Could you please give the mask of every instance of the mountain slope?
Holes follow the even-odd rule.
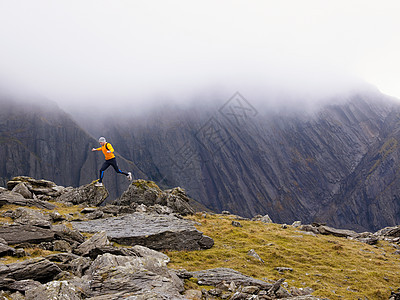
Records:
[[[344,180],[341,188],[328,208],[323,210],[323,218],[329,222],[357,230],[363,230],[367,228],[377,229],[390,224],[399,224],[400,208],[400,169],[399,165],[400,157],[400,124],[399,120],[400,116],[398,109],[389,114],[383,126],[379,137],[371,147],[352,173]]]
[[[195,199],[217,212],[225,210],[248,217],[258,214],[269,214],[275,222],[289,223],[299,219],[305,222],[326,221],[334,227],[355,228],[359,230],[370,230],[400,223],[399,215],[389,211],[390,216],[375,222],[369,219],[364,222],[358,222],[345,212],[339,217],[333,216],[348,207],[358,213],[356,208],[367,201],[360,193],[356,197],[359,204],[346,200],[353,187],[349,182],[360,171],[356,168],[374,152],[374,147],[385,135],[385,131],[391,130],[393,124],[386,121],[390,113],[399,110],[399,106],[392,99],[377,92],[369,92],[354,95],[335,104],[327,105],[312,113],[291,111],[274,113],[263,110],[258,111],[242,98],[234,99],[236,103],[229,103],[214,110],[196,107],[184,108],[174,107],[161,109],[148,116],[109,120],[106,127],[93,123],[87,129],[96,135],[103,134],[118,144],[124,157],[135,162],[150,178],[162,186],[182,186]],[[376,185],[386,185],[378,175],[374,179]],[[233,110],[242,105],[248,112]],[[338,209],[338,201],[342,203],[342,208]],[[390,203],[396,200],[392,197]]]

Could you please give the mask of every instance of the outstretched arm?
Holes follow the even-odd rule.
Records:
[[[100,148],[92,148],[92,151],[100,151],[102,149]]]

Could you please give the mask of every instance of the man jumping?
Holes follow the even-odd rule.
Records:
[[[110,166],[112,166],[117,173],[124,174],[128,179],[130,181],[132,180],[132,176],[131,172],[126,173],[120,170],[117,165],[116,158],[114,154],[114,150],[111,144],[107,142],[105,138],[100,136],[99,140],[99,144],[102,146],[98,148],[92,148],[92,151],[102,151],[105,157],[105,161],[102,166],[100,170],[100,174],[99,179],[95,186],[103,186],[102,179],[103,181],[104,171]]]

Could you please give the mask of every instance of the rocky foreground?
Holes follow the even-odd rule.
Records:
[[[121,299],[319,299],[310,295],[313,291],[307,288],[303,289],[289,288],[284,279],[267,282],[246,276],[232,269],[222,268],[192,272],[168,269],[169,256],[157,251],[166,250],[205,250],[213,247],[214,241],[197,230],[193,222],[182,217],[194,213],[185,191],[180,188],[162,191],[153,182],[141,180],[134,181],[119,199],[101,207],[109,192],[103,187],[95,187],[93,183],[76,188],[58,186],[53,182],[25,177],[16,177],[7,183],[7,188],[0,188],[0,206],[3,206],[0,228],[0,255],[9,261],[12,257],[16,262],[0,265],[0,299],[94,299],[98,300]],[[370,244],[376,243],[379,239],[386,239],[399,244],[400,227],[387,228],[376,233],[359,233],[331,228],[322,224],[303,225],[297,223],[293,225],[312,234],[331,234],[355,239]],[[185,290],[184,279],[196,278],[199,285],[214,287],[207,290]],[[47,255],[36,256],[30,249],[43,250]],[[271,222],[268,216],[259,216],[253,220]],[[233,222],[232,226],[240,226],[239,220]],[[393,294],[393,298],[400,295]]]

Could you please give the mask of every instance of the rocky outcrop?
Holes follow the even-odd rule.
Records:
[[[158,299],[162,297],[178,299],[184,299],[180,294],[183,290],[183,282],[171,271],[167,269],[165,261],[150,256],[140,257],[115,256],[110,254],[105,254],[97,258],[92,264],[88,272],[90,278],[92,278],[91,289],[93,296],[101,296],[120,293],[135,294],[138,296]]]
[[[37,244],[43,242],[48,242],[54,240],[54,233],[52,230],[30,225],[11,225],[7,226],[0,226],[0,236],[10,245],[14,244],[29,243]]]
[[[221,282],[225,282],[229,283],[234,282],[237,286],[241,285],[252,286],[257,286],[266,289],[270,289],[272,286],[272,284],[246,276],[239,272],[232,269],[226,268],[218,268],[216,269],[212,269],[195,272],[192,272],[192,276],[198,279],[198,283],[202,285],[208,285],[215,286],[221,283]]]
[[[285,280],[284,277],[272,283],[252,278],[232,269],[226,268],[217,268],[193,272],[180,272],[181,276],[192,277],[197,280],[198,284],[205,285],[214,286],[215,288],[205,292],[205,297],[220,297],[223,299],[282,299],[303,299],[318,300],[319,298],[309,295],[314,291],[311,289],[302,289],[292,288],[289,290],[282,286]]]
[[[6,205],[10,205],[27,206],[36,207],[46,209],[50,209],[50,210],[55,208],[55,205],[46,201],[44,201],[36,199],[27,199],[23,197],[20,193],[11,191],[3,190],[4,191],[0,191],[0,206]]]
[[[12,284],[15,288],[16,282],[24,280],[32,280],[40,282],[44,282],[52,280],[55,276],[61,272],[61,270],[56,264],[49,261],[43,258],[37,258],[21,262],[4,265],[0,266],[0,288],[14,289],[8,285]]]
[[[59,196],[64,192],[65,188],[61,186],[57,186],[54,182],[42,179],[43,180],[38,180],[30,177],[24,176],[19,176],[13,178],[7,182],[7,186],[8,190],[12,190],[12,191],[20,193],[23,197],[29,199],[39,197],[50,199],[47,197],[55,197]]]
[[[143,204],[147,206],[161,205],[170,208],[173,212],[178,213],[183,216],[195,213],[193,209],[189,204],[190,198],[188,197],[183,189],[178,187],[173,189],[162,191],[153,181],[135,180],[123,194],[120,198],[113,202],[114,205],[136,206],[137,205]]]
[[[378,231],[374,233],[368,232],[358,233],[354,231],[350,230],[337,229],[324,225],[314,223],[310,225],[302,225],[298,227],[301,230],[314,233],[315,234],[331,235],[350,239],[354,239],[371,245],[375,245],[379,240],[385,240],[391,242],[400,242],[400,226],[391,227],[387,227]]]
[[[84,232],[94,232],[105,231],[110,240],[125,245],[142,245],[152,249],[161,250],[197,250],[211,248],[213,244],[213,240],[209,237],[205,236],[195,228],[192,222],[178,218],[172,215],[165,215],[138,213],[134,213],[125,216],[80,222],[73,222],[74,229]]]
[[[57,201],[62,202],[66,202],[74,204],[85,204],[91,206],[98,206],[104,202],[109,195],[108,190],[104,186],[98,187],[95,186],[95,182],[73,189],[72,189],[65,193],[62,193],[57,199]]]

